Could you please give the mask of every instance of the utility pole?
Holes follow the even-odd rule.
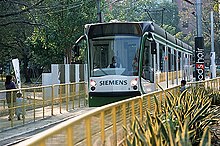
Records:
[[[204,54],[204,40],[202,36],[202,0],[196,0],[196,10],[197,28],[197,37],[195,37],[195,65],[196,77],[196,81],[200,81],[205,79],[205,75]],[[211,74],[211,78],[215,78],[216,76],[216,67],[215,60],[214,43],[214,29],[213,22],[214,24],[213,15],[213,11],[211,7],[211,51],[210,55],[211,63],[210,68]],[[188,0],[183,0],[193,5],[193,4],[195,4]]]
[[[196,0],[196,11],[197,33],[197,37],[195,37],[195,63],[196,81],[200,81],[205,80],[205,72],[204,55],[204,39],[202,35],[202,0]]]
[[[202,37],[202,0],[196,0],[196,14],[197,18],[196,16],[197,22],[197,37]]]
[[[213,10],[211,10],[211,51],[210,55],[211,63],[210,68],[211,74],[211,78],[216,78],[216,69],[215,58],[214,43],[214,27],[213,22],[214,24],[213,14]]]
[[[100,5],[101,5],[100,0],[97,0],[97,12],[98,22],[100,22],[101,24],[102,20],[101,14]]]

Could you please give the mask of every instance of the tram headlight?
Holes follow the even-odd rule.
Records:
[[[96,86],[96,82],[94,80],[90,80],[90,86],[95,87]]]
[[[138,78],[136,78],[131,81],[131,85],[135,91],[136,89],[137,91]]]
[[[93,92],[96,88],[95,89],[96,83],[94,80],[90,80],[91,91],[92,90]]]
[[[131,86],[133,86],[137,85],[138,81],[138,78],[136,78],[131,81]]]

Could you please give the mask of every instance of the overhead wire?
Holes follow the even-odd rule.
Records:
[[[85,3],[84,1],[80,1],[82,2],[78,2],[70,5],[69,4],[63,5],[55,5],[48,7],[45,6],[36,8],[35,11],[42,10],[46,10],[40,14],[42,15],[45,15],[59,13],[65,11],[71,10],[75,8],[82,7]],[[91,2],[94,0],[89,0],[91,1],[87,1],[87,2]],[[45,11],[48,12],[49,10],[49,13],[45,13]]]

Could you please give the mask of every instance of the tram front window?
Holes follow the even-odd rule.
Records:
[[[122,75],[129,76],[136,74],[137,76],[137,67],[138,50],[140,47],[140,37],[134,36],[108,36],[104,37],[100,37],[94,38],[89,40],[90,46],[90,58],[91,72],[91,76],[98,77],[96,76],[113,75]]]

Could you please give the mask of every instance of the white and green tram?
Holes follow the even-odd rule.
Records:
[[[87,48],[86,52],[87,60],[89,102],[89,106],[99,106],[124,99],[151,92],[158,89],[157,84],[158,84],[164,88],[167,88],[171,86],[180,84],[180,80],[184,79],[188,81],[193,78],[191,64],[193,51],[191,46],[188,45],[170,34],[153,22],[111,22],[105,23],[89,24],[85,25],[85,34],[76,43],[74,48],[77,53],[78,51],[78,45],[81,40],[86,40]]]

